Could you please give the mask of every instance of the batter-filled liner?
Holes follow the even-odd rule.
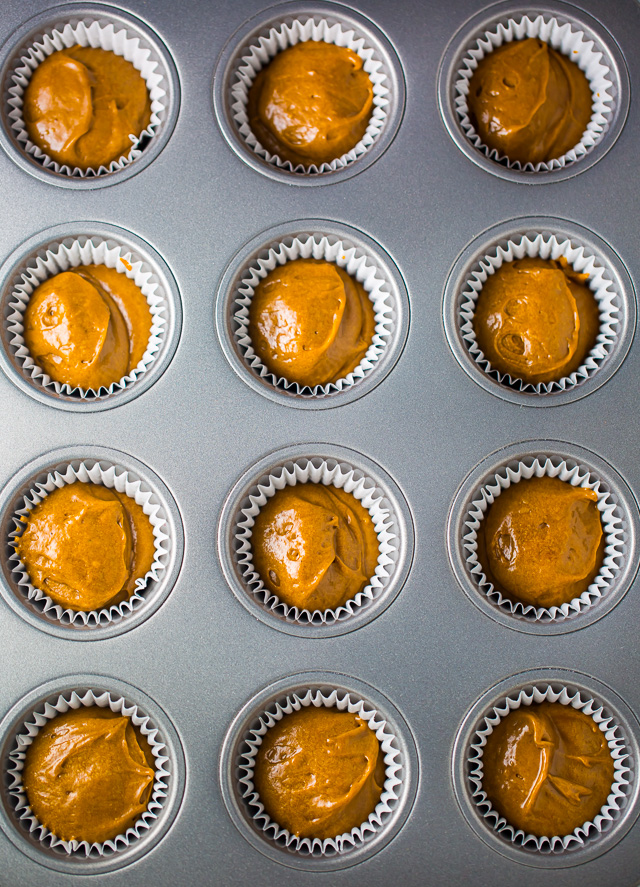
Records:
[[[366,699],[345,690],[324,690],[302,687],[271,704],[267,710],[256,714],[257,722],[246,733],[238,755],[238,788],[247,814],[254,826],[269,840],[291,852],[319,857],[346,853],[363,845],[382,830],[398,802],[403,788],[403,764],[398,742],[389,724]],[[379,741],[385,767],[385,780],[379,802],[366,821],[349,832],[327,839],[297,837],[273,821],[266,812],[253,783],[255,761],[259,748],[268,729],[287,715],[310,706],[332,708],[355,714],[374,731]]]
[[[72,858],[101,858],[109,856],[128,847],[152,828],[161,811],[168,793],[171,771],[167,748],[158,729],[147,715],[134,704],[115,694],[94,689],[80,691],[68,691],[61,694],[56,701],[40,704],[26,717],[9,755],[6,776],[8,783],[7,791],[13,802],[13,814],[20,827],[27,830],[32,837],[36,837],[44,847]],[[148,743],[154,758],[155,776],[151,796],[145,811],[133,826],[124,833],[102,843],[72,840],[68,841],[59,838],[39,822],[31,810],[22,780],[25,758],[29,747],[41,728],[50,720],[71,710],[76,710],[82,707],[108,708],[115,713],[129,718]]]
[[[335,21],[318,16],[273,24],[250,46],[240,52],[230,90],[231,111],[238,131],[248,148],[268,163],[278,168],[300,175],[318,175],[342,169],[358,160],[376,143],[385,126],[392,97],[390,80],[384,69],[384,65],[366,36]],[[370,77],[373,88],[373,105],[370,119],[364,135],[352,149],[330,162],[307,165],[299,164],[294,166],[291,162],[271,153],[261,145],[251,128],[248,115],[248,99],[249,91],[258,73],[280,52],[299,43],[309,40],[328,43],[351,49],[363,59],[363,68]]]
[[[51,492],[66,485],[78,482],[99,484],[130,496],[143,509],[153,528],[155,555],[150,570],[136,582],[136,589],[127,600],[96,610],[85,611],[66,608],[56,603],[42,591],[31,584],[26,568],[15,551],[8,558],[12,578],[16,589],[26,605],[53,622],[76,628],[97,628],[119,622],[137,611],[153,593],[153,588],[161,580],[169,559],[172,543],[169,526],[163,508],[153,490],[143,481],[133,479],[125,469],[115,465],[106,466],[105,460],[74,463],[49,473],[43,482],[35,482],[21,500],[21,504],[13,516],[13,528],[9,535],[8,543],[11,549],[26,527],[22,519]]]
[[[511,17],[492,25],[491,29],[478,35],[472,47],[465,53],[460,67],[454,76],[455,108],[461,128],[470,142],[487,157],[510,169],[541,173],[563,168],[577,162],[584,157],[602,140],[608,129],[615,110],[615,92],[613,75],[602,52],[596,48],[593,41],[580,27],[578,22],[561,22],[556,18],[541,14],[532,19],[526,15],[515,19]],[[514,161],[483,144],[471,121],[467,100],[470,82],[479,63],[484,57],[506,43],[527,38],[538,38],[547,43],[555,50],[565,55],[582,70],[589,82],[593,99],[591,119],[578,144],[562,156],[533,164]]]
[[[570,619],[589,610],[609,594],[623,566],[625,555],[623,545],[624,529],[618,503],[603,481],[592,472],[557,457],[530,457],[503,467],[486,480],[467,508],[463,528],[463,549],[467,570],[479,592],[487,597],[492,604],[517,618],[546,623]],[[489,508],[502,492],[513,484],[542,476],[554,477],[573,486],[587,488],[596,492],[605,543],[603,563],[597,576],[581,595],[559,606],[540,607],[511,600],[494,586],[487,576],[478,556],[478,532]]]
[[[266,254],[250,264],[237,287],[232,306],[235,339],[245,363],[252,372],[275,388],[300,397],[311,398],[326,397],[351,388],[373,372],[389,346],[396,331],[394,298],[374,257],[353,246],[348,246],[335,237],[309,234],[289,238],[268,249]],[[310,258],[334,263],[362,285],[373,305],[375,328],[371,343],[360,363],[345,377],[324,385],[304,386],[274,374],[264,365],[254,350],[250,337],[249,315],[251,303],[257,286],[271,271],[290,261]]]
[[[166,117],[167,82],[160,65],[140,34],[133,31],[129,32],[118,22],[104,23],[105,19],[101,14],[101,21],[93,20],[88,24],[82,21],[74,25],[68,23],[61,28],[54,28],[25,51],[13,70],[8,88],[7,111],[8,123],[13,136],[23,152],[44,168],[56,174],[76,178],[84,178],[102,176],[122,170],[141,156],[144,150],[157,135]],[[151,104],[151,115],[149,125],[140,134],[131,134],[131,148],[127,154],[110,162],[108,166],[83,169],[60,164],[45,153],[30,140],[23,116],[24,94],[34,71],[46,58],[55,52],[78,45],[85,47],[99,48],[113,52],[131,62],[145,80]]]
[[[131,253],[130,249],[112,240],[95,237],[79,238],[50,246],[44,253],[37,253],[21,273],[19,282],[14,284],[4,321],[6,338],[14,359],[27,380],[53,395],[70,395],[83,401],[102,399],[132,386],[151,368],[164,343],[168,318],[167,296],[157,276],[149,264]],[[147,300],[152,321],[147,347],[137,366],[124,376],[107,387],[84,389],[53,380],[32,358],[24,340],[24,315],[33,292],[43,282],[58,274],[91,264],[103,265],[124,274],[137,285]]]
[[[304,625],[328,625],[348,619],[378,600],[392,580],[400,561],[400,539],[397,533],[397,524],[392,506],[380,488],[360,470],[341,462],[314,457],[299,459],[273,470],[255,486],[250,489],[235,520],[235,559],[247,593],[256,597],[263,607],[280,619]],[[336,609],[316,610],[300,609],[286,604],[268,589],[254,568],[252,549],[252,529],[259,511],[278,490],[304,483],[317,483],[334,486],[352,494],[370,514],[378,540],[379,550],[375,573],[363,590]]]
[[[603,365],[614,349],[621,331],[619,295],[606,267],[584,247],[554,234],[533,233],[499,243],[491,252],[481,257],[463,286],[458,313],[460,333],[470,356],[486,375],[512,390],[542,396],[572,389],[593,377]],[[532,383],[495,369],[479,347],[474,328],[474,317],[477,303],[484,284],[502,265],[525,258],[539,258],[545,260],[565,260],[570,268],[580,275],[587,274],[586,285],[590,288],[599,310],[600,329],[595,343],[583,363],[574,372],[555,381]]]
[[[633,776],[630,755],[622,730],[616,723],[615,716],[584,690],[558,685],[541,684],[515,692],[496,703],[484,716],[481,724],[472,737],[467,760],[468,776],[472,799],[479,815],[487,826],[507,841],[529,851],[543,853],[559,853],[575,850],[596,840],[620,818],[625,807]],[[483,771],[483,751],[488,737],[499,722],[511,712],[525,705],[541,703],[550,702],[573,707],[591,717],[605,735],[614,764],[614,780],[605,803],[593,821],[587,821],[568,835],[536,837],[512,826],[493,807],[482,787]]]

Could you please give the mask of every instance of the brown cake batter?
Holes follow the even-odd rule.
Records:
[[[252,549],[255,568],[269,590],[290,606],[312,610],[334,609],[352,599],[369,583],[375,572],[379,550],[377,536],[369,513],[353,495],[333,486],[311,483],[304,483],[278,490],[259,512],[252,533]]]
[[[117,382],[137,366],[147,348],[152,324],[152,318],[148,303],[140,288],[124,274],[106,266],[93,264],[60,273],[40,284],[30,298],[24,316],[24,336],[26,345],[34,361],[55,381],[84,389],[97,390]]]
[[[537,37],[504,44],[483,58],[470,80],[468,98],[470,118],[483,144],[514,162],[537,164],[561,157],[577,145],[588,125],[592,114],[592,94],[588,80],[576,63]]]
[[[566,836],[596,816],[606,802],[613,782],[614,764],[605,736],[591,717],[571,707],[556,703],[545,702],[515,709],[497,725],[487,739],[483,754],[483,775],[482,786],[493,806],[512,826],[539,837]]]
[[[478,297],[473,323],[478,345],[495,370],[532,384],[556,381],[569,375],[580,367],[595,344],[600,328],[599,308],[592,292],[585,282],[588,276],[576,274],[566,263],[534,257],[517,260],[503,264],[494,274],[489,276]]]
[[[378,804],[384,782],[384,762],[379,742],[374,732],[356,715],[335,709],[309,707],[287,715],[266,732],[257,754],[254,777],[256,789],[269,816],[279,825],[300,837],[326,839],[346,833],[365,822]]]
[[[362,360],[371,344],[375,330],[375,317],[372,303],[362,285],[334,263],[311,259],[297,259],[275,268],[257,286],[249,311],[249,331],[255,352],[272,373],[303,386],[325,385],[347,376]]]
[[[26,753],[23,781],[29,804],[38,821],[60,839],[102,843],[124,833],[133,826],[147,808],[154,781],[153,755],[147,741],[129,719],[107,709],[91,706],[59,714],[42,727]]]
[[[328,163],[351,150],[362,138],[368,125],[373,103],[373,86],[368,74],[364,71],[362,58],[352,50],[323,42],[307,41],[295,45],[279,53],[256,77],[249,91],[248,112],[251,129],[264,148],[295,166]]]
[[[76,482],[54,490],[26,515],[26,528],[15,544],[15,549],[27,572],[33,586],[41,590],[61,606],[75,610],[89,611],[127,600],[135,591],[137,579],[145,576],[154,561],[155,554],[153,528],[142,508],[129,496],[98,484]]]
[[[129,154],[132,146],[130,135],[139,136],[150,123],[151,107],[146,82],[132,63],[108,50],[77,45],[51,54],[35,69],[24,95],[24,118],[29,138],[45,153],[60,164],[83,170],[96,169]]]
[[[488,510],[478,535],[478,556],[485,573],[495,587],[510,599],[539,607],[559,606],[570,601],[586,590],[600,570],[604,553],[604,539],[596,492],[587,488],[573,486],[556,478],[544,476],[520,481],[503,490]]]

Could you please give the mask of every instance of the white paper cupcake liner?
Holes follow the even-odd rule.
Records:
[[[274,387],[302,397],[325,397],[350,388],[364,378],[372,371],[390,343],[394,328],[394,300],[373,258],[354,246],[348,247],[340,240],[333,237],[316,235],[299,235],[269,248],[267,255],[259,258],[244,272],[233,301],[234,337],[245,362],[252,372]],[[361,362],[343,378],[324,385],[304,386],[273,374],[260,360],[252,345],[249,326],[249,311],[256,288],[269,272],[289,261],[310,258],[334,263],[362,285],[373,304],[375,327],[371,343]]]
[[[575,22],[562,24],[555,17],[540,14],[532,20],[527,14],[518,19],[508,18],[479,35],[472,48],[465,54],[460,67],[454,78],[455,92],[455,107],[462,130],[472,144],[489,158],[511,169],[533,172],[544,172],[565,167],[578,161],[592,150],[601,140],[609,127],[615,105],[615,93],[612,74],[602,53],[595,46],[593,41]],[[511,161],[496,150],[484,145],[471,122],[467,100],[470,81],[481,60],[503,44],[527,38],[539,38],[577,64],[589,81],[593,98],[592,115],[587,128],[576,146],[560,157],[544,162],[522,164],[518,161]]]
[[[602,366],[613,351],[620,332],[620,315],[619,296],[613,281],[600,261],[583,246],[573,244],[570,240],[543,233],[532,233],[496,246],[491,253],[483,256],[463,286],[458,317],[461,334],[469,354],[483,372],[501,384],[521,392],[542,395],[569,390],[591,378]],[[545,260],[557,260],[564,258],[575,273],[588,275],[587,283],[599,308],[600,329],[593,347],[582,365],[573,372],[557,381],[530,383],[509,374],[502,373],[493,367],[479,347],[474,328],[474,316],[480,294],[489,277],[505,264],[526,257],[538,257]]]
[[[472,800],[487,826],[506,840],[529,851],[548,853],[558,853],[578,849],[608,830],[620,816],[626,804],[632,775],[630,757],[622,729],[616,724],[615,717],[585,691],[558,685],[541,684],[517,692],[502,699],[487,713],[472,739],[467,761],[468,775],[472,790]],[[594,820],[585,822],[568,835],[536,837],[512,826],[493,807],[482,787],[483,773],[483,754],[487,739],[499,722],[511,712],[525,705],[537,704],[545,701],[573,707],[591,717],[605,735],[614,763],[614,780],[607,800]]]
[[[541,461],[536,457],[503,467],[483,484],[481,489],[469,506],[463,527],[463,547],[468,572],[480,591],[496,606],[515,616],[532,621],[549,622],[565,620],[585,612],[594,606],[608,594],[622,567],[624,558],[623,548],[624,530],[618,507],[611,494],[601,480],[592,473],[576,465],[572,467],[560,458],[548,457]],[[494,587],[487,577],[478,557],[478,532],[489,508],[503,491],[519,481],[544,476],[555,477],[574,486],[595,490],[605,539],[604,559],[598,575],[581,595],[560,606],[540,607],[511,600]]]
[[[95,20],[88,24],[89,18],[73,26],[68,22],[60,31],[57,27],[46,34],[23,54],[11,77],[7,102],[9,128],[21,149],[43,167],[57,174],[81,178],[105,175],[122,169],[137,159],[145,146],[157,133],[166,115],[166,83],[157,60],[153,60],[151,50],[141,42],[139,35],[132,33],[112,22],[103,24]],[[84,170],[57,163],[30,140],[23,117],[24,94],[34,70],[51,54],[78,44],[84,47],[100,48],[113,52],[131,62],[146,82],[151,104],[150,124],[141,134],[130,134],[132,145],[128,154],[96,169],[90,168]]]
[[[9,563],[16,586],[24,600],[36,608],[49,619],[62,624],[85,628],[95,628],[113,623],[125,618],[144,604],[150,586],[159,581],[166,567],[170,552],[171,542],[168,523],[163,514],[160,505],[153,502],[153,493],[141,480],[131,480],[127,471],[114,465],[104,468],[105,462],[79,462],[77,468],[70,464],[62,471],[57,470],[49,473],[45,481],[36,483],[23,497],[21,507],[16,510],[13,517],[14,529],[10,532],[8,541],[11,550],[26,526],[22,519],[50,493],[56,489],[75,482],[96,483],[125,494],[142,507],[153,528],[155,556],[150,569],[145,576],[137,579],[135,592],[127,600],[97,610],[77,611],[57,604],[41,590],[31,584],[27,570],[15,550],[9,557]]]
[[[72,857],[104,857],[124,849],[150,829],[158,817],[167,796],[170,772],[166,746],[158,730],[147,716],[134,704],[129,703],[122,697],[108,692],[88,689],[80,695],[75,691],[69,691],[60,695],[54,703],[44,703],[31,713],[25,720],[9,755],[6,777],[8,781],[8,793],[14,804],[13,812],[18,822],[46,847]],[[42,727],[58,715],[84,707],[110,708],[112,712],[128,717],[148,742],[155,760],[155,777],[151,795],[147,808],[135,824],[124,833],[103,843],[92,843],[74,840],[66,841],[58,837],[38,821],[31,809],[22,779],[26,756],[30,746]]]
[[[292,852],[319,857],[345,853],[363,845],[382,829],[398,803],[403,783],[401,755],[398,742],[388,723],[369,702],[345,690],[322,690],[315,688],[301,688],[277,701],[258,716],[258,723],[249,730],[241,747],[238,763],[240,793],[253,824],[267,839]],[[355,714],[366,722],[379,740],[385,766],[385,780],[380,800],[366,821],[349,832],[327,839],[297,837],[276,823],[268,815],[255,788],[253,779],[256,756],[267,731],[288,714],[309,706],[333,708]]]
[[[264,608],[287,621],[301,624],[326,625],[347,619],[379,598],[391,580],[400,556],[400,541],[396,533],[393,512],[382,491],[361,470],[333,460],[301,458],[275,470],[257,484],[250,492],[237,518],[235,527],[236,559],[247,592],[257,598]],[[282,601],[268,589],[254,567],[252,549],[252,530],[259,511],[277,491],[301,483],[317,483],[334,486],[352,494],[369,512],[378,538],[379,552],[375,572],[366,587],[353,598],[338,608],[313,611],[290,606]]]
[[[345,28],[338,22],[333,22],[321,17],[296,19],[271,27],[268,33],[257,38],[255,43],[243,51],[231,88],[231,110],[239,133],[249,148],[268,163],[290,172],[307,175],[313,175],[331,172],[346,167],[363,155],[375,144],[386,124],[391,96],[391,83],[385,72],[382,60],[378,58],[374,47],[369,44],[367,38],[352,28]],[[363,60],[363,68],[370,77],[373,87],[373,103],[371,115],[367,128],[362,138],[351,150],[328,163],[304,165],[300,164],[294,166],[291,162],[271,153],[262,146],[251,129],[247,111],[249,90],[259,72],[280,52],[301,42],[311,41],[328,43],[347,48],[358,54]]]
[[[163,343],[168,320],[167,301],[161,285],[148,264],[137,258],[124,246],[100,237],[76,239],[53,245],[43,253],[39,253],[22,273],[9,298],[7,314],[4,320],[8,342],[15,360],[29,381],[56,395],[72,395],[83,400],[103,398],[131,386],[142,377],[154,362]],[[147,300],[152,320],[147,348],[137,366],[115,383],[97,389],[84,389],[54,380],[34,361],[26,345],[24,337],[24,315],[33,292],[44,281],[64,271],[90,264],[104,265],[122,273],[137,285]]]

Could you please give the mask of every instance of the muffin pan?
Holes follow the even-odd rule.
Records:
[[[0,883],[18,887],[67,887],[69,879],[88,887],[106,870],[114,887],[225,884],[297,887],[323,881],[343,887],[394,883],[542,887],[635,887],[640,869],[637,772],[640,702],[636,648],[640,609],[637,548],[640,469],[638,446],[640,352],[634,339],[640,248],[637,232],[637,150],[640,122],[634,96],[640,89],[640,8],[635,0],[546,1],[539,14],[579,22],[612,69],[615,101],[606,131],[584,156],[548,173],[511,170],[477,151],[455,116],[453,72],[478,30],[532,9],[521,4],[453,0],[445,6],[360,0],[351,8],[335,3],[196,3],[179,12],[168,0],[50,7],[50,0],[5,3],[2,26],[3,104],[9,104],[6,76],[20,48],[69,14],[125,22],[152,42],[170,88],[164,120],[138,158],[121,170],[94,177],[60,176],[26,156],[12,137],[5,106],[0,163],[7,220],[1,231],[0,522],[2,533],[0,584],[0,750],[3,769],[0,811]],[[170,752],[171,779],[158,821],[127,847],[80,857],[44,844],[17,821],[9,758],[23,726],[46,702],[89,691],[123,699],[150,717]],[[534,848],[512,842],[478,811],[468,764],[473,737],[492,706],[533,687],[594,698],[613,717],[628,752],[629,776],[620,813],[581,846]],[[301,624],[244,582],[234,528],[253,488],[271,473],[304,460],[322,460],[341,477],[360,471],[388,501],[396,543],[389,572],[367,603],[342,619]],[[130,614],[81,626],[48,615],[14,578],[9,539],[21,497],[53,469],[83,462],[141,481],[164,511],[170,545],[165,567]],[[402,762],[397,800],[358,846],[339,842],[325,854],[268,837],[246,804],[245,742],[276,702],[312,691],[326,700],[361,700],[389,724]],[[611,498],[619,544],[600,599],[560,620],[509,612],[481,589],[468,569],[462,526],[479,490],[512,463],[543,457],[577,466]],[[336,170],[302,175],[261,158],[236,131],[229,95],[241,53],[274,22],[290,25],[306,15],[339,23],[344,33],[363,34],[382,59],[391,88],[385,123],[367,151]],[[162,288],[167,320],[155,358],[132,384],[89,398],[42,384],[24,369],[9,321],[11,295],[25,270],[44,260],[48,246],[102,240],[141,261]],[[342,391],[292,391],[253,367],[238,331],[234,302],[248,268],[306,235],[362,252],[389,290],[392,318],[375,362]],[[474,358],[462,315],[467,283],[492,251],[533,234],[583,247],[610,281],[611,330],[602,330],[602,352],[572,384],[537,393],[499,378]]]

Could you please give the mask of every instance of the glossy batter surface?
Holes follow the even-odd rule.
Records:
[[[307,483],[284,487],[268,500],[257,516],[252,532],[252,549],[255,568],[268,588],[287,604],[302,609],[318,610],[333,609],[351,599],[367,585],[375,572],[379,550],[377,536],[369,513],[353,495],[335,487],[321,484]]]
[[[533,257],[505,263],[494,274],[489,276],[478,297],[473,323],[478,344],[491,365],[500,372],[533,384],[558,381],[580,367],[595,344],[600,327],[599,308],[591,290],[585,283],[586,275],[579,275],[564,263]]]
[[[43,726],[26,752],[23,781],[29,803],[38,821],[61,839],[102,843],[123,833],[137,821],[147,808],[154,781],[153,757],[149,745],[130,720],[107,709],[90,706],[60,714]]]
[[[481,60],[470,81],[468,99],[470,118],[483,143],[511,161],[518,161],[522,164],[544,162],[561,157],[578,144],[589,123],[592,113],[592,94],[588,80],[577,64],[537,37],[504,44]]]
[[[129,598],[136,588],[136,580],[146,575],[155,558],[153,528],[142,508],[130,496],[97,484],[76,482],[54,490],[29,512],[24,531],[15,544],[15,549],[29,576],[31,583],[65,608],[88,611],[118,603]]]
[[[343,834],[365,822],[378,804],[384,782],[384,762],[379,742],[374,732],[356,715],[334,709],[309,707],[287,715],[265,734],[256,758],[254,781],[259,796],[272,820],[299,837],[326,839]]]
[[[249,310],[249,332],[254,349],[262,361],[272,373],[303,386],[324,385],[345,377],[361,362],[371,344],[375,329],[375,317],[372,303],[362,285],[334,263],[311,259],[297,259],[277,267],[266,276],[257,287]]]
[[[322,42],[306,41],[280,52],[256,77],[249,91],[248,108],[250,126],[260,143],[273,154],[296,165],[328,163],[351,150],[362,138],[368,125],[373,103],[373,86],[368,74],[364,71],[362,58],[350,49]]]
[[[501,493],[490,507],[479,531],[478,555],[487,576],[500,591],[510,599],[541,607],[557,606],[570,601],[587,589],[599,571],[603,561],[604,539],[600,514],[597,508],[597,495],[593,490],[573,486],[556,478],[544,476],[515,483]]]
[[[28,302],[24,317],[24,336],[26,345],[35,362],[55,381],[84,389],[98,389],[115,383],[137,366],[146,350],[152,326],[152,318],[148,303],[140,288],[124,274],[106,266],[92,264],[55,275],[38,286]]]
[[[593,819],[605,804],[613,783],[614,765],[605,737],[591,717],[571,707],[557,703],[543,702],[514,710],[496,726],[489,736],[483,753],[484,771],[482,786],[496,810],[512,825],[538,837],[564,836],[572,833],[574,829]]]
[[[130,135],[139,136],[149,124],[151,113],[149,93],[144,79],[132,63],[108,50],[77,45],[51,54],[35,69],[24,95],[24,119],[30,140],[58,163],[81,169],[96,169],[129,154],[132,146]]]

